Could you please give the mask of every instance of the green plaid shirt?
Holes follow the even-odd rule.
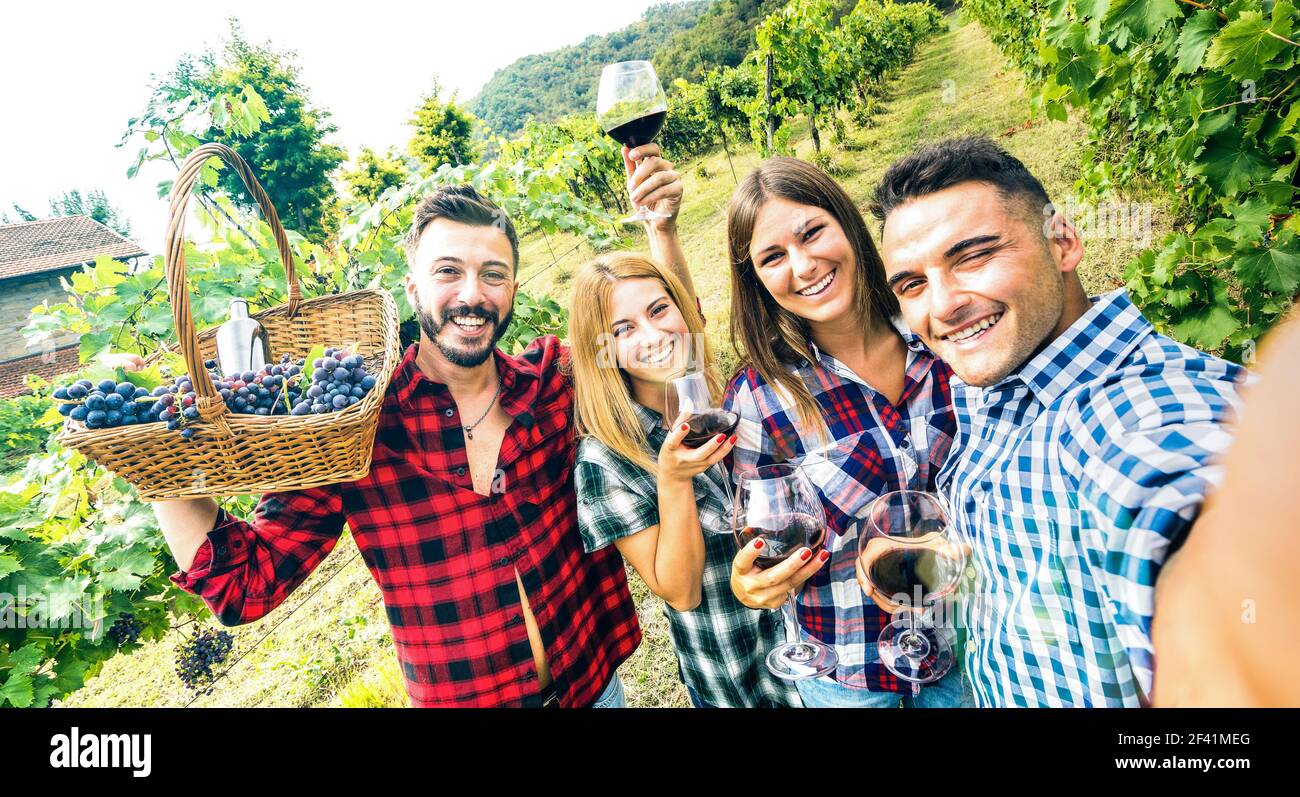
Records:
[[[737,601],[730,588],[731,562],[738,548],[731,532],[732,506],[726,468],[720,463],[692,480],[705,544],[705,563],[699,607],[683,613],[664,605],[682,679],[707,702],[717,707],[757,707],[766,700],[781,706],[802,706],[793,684],[774,677],[764,664],[768,651],[785,640],[780,613],[747,608]],[[659,524],[656,476],[629,461],[590,435],[580,441],[574,478],[578,499],[578,524],[587,552],[597,551],[620,539]],[[648,439],[650,453],[657,454],[667,435],[659,414],[639,405],[635,405]]]

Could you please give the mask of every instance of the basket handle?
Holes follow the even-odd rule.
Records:
[[[165,235],[165,271],[178,341],[196,395],[196,406],[202,419],[215,422],[224,434],[227,426],[219,417],[225,415],[227,408],[207,377],[204,363],[200,355],[186,284],[186,273],[184,228],[185,216],[193,196],[192,189],[209,157],[216,156],[236,171],[260,208],[274,236],[287,281],[288,301],[287,311],[289,318],[295,316],[301,296],[287,235],[273,205],[246,162],[234,149],[219,143],[207,143],[194,150],[182,164],[170,194],[168,223]]]

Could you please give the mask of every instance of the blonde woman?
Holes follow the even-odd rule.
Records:
[[[696,449],[685,446],[687,414],[665,419],[667,382],[693,352],[703,367],[716,407],[722,396],[722,383],[703,329],[705,323],[694,296],[674,274],[647,257],[623,253],[597,259],[583,267],[575,279],[569,333],[575,389],[575,422],[580,438],[575,473],[580,533],[589,553],[614,544],[654,593],[663,599],[682,679],[695,707],[800,706],[794,687],[771,676],[763,662],[769,649],[783,640],[779,615],[742,606],[730,589],[731,562],[736,549],[730,530],[731,503],[725,459],[736,439],[719,434]]]

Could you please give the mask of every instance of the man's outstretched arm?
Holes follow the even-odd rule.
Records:
[[[1185,545],[1173,556],[1158,580],[1153,636],[1157,660],[1154,699],[1157,706],[1300,707],[1300,683],[1288,669],[1300,654],[1300,488],[1300,420],[1296,420],[1300,393],[1300,314],[1292,320],[1275,331],[1264,347],[1257,383],[1248,388],[1235,440],[1224,459],[1224,480],[1219,488],[1211,494]]]
[[[263,494],[251,520],[241,520],[220,509],[211,498],[154,502],[155,514],[181,571],[171,577],[178,586],[202,597],[223,625],[235,625],[257,620],[278,606],[324,559],[336,544],[344,526],[341,502],[341,485],[330,485],[298,491]]]

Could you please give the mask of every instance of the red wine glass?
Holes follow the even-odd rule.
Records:
[[[868,594],[876,604],[896,617],[878,636],[877,645],[882,663],[899,678],[911,683],[913,695],[919,694],[921,685],[937,681],[950,670],[954,662],[953,647],[926,616],[928,609],[952,594],[959,584],[966,562],[966,553],[941,501],[935,494],[921,491],[901,490],[881,495],[869,505],[866,521],[858,539],[860,569],[870,587]]]
[[[764,569],[775,566],[806,546],[815,556],[823,547],[826,534],[826,519],[817,489],[797,465],[781,464],[760,467],[742,473],[738,486],[733,526],[737,541],[743,547],[756,537],[764,540],[763,555],[756,560],[756,566]],[[793,628],[793,639],[773,649],[765,662],[773,674],[784,679],[795,680],[818,677],[833,671],[839,660],[833,648],[815,639],[800,639],[793,596],[788,595],[784,604],[787,628]]]
[[[627,61],[608,65],[603,69],[598,86],[596,116],[601,128],[614,139],[631,148],[650,143],[656,137],[663,125],[667,114],[667,97],[650,61]],[[636,212],[620,221],[631,224],[654,219],[669,219],[669,215],[647,208],[637,208]]]

